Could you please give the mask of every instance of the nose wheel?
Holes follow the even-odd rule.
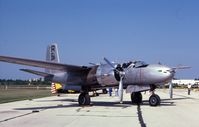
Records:
[[[90,105],[90,97],[88,93],[82,93],[79,95],[78,102],[80,106],[82,106],[86,105]]]
[[[149,102],[150,106],[155,106],[160,105],[161,100],[160,97],[156,94],[152,94],[149,99]]]

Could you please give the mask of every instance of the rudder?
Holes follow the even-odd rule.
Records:
[[[47,48],[46,57],[46,61],[49,62],[60,63],[59,55],[58,48],[57,44],[55,43],[48,45]],[[45,69],[45,72],[52,74],[57,72],[58,71],[54,70]]]

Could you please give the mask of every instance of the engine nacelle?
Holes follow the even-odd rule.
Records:
[[[109,66],[111,65],[105,64],[101,64],[97,69],[96,75],[98,83],[104,86],[108,86],[111,85],[109,86],[113,85],[118,84],[118,82],[115,77],[115,73],[114,70]]]
[[[69,75],[67,72],[62,72],[58,73],[55,73],[53,78],[52,81],[55,82],[64,84],[65,83],[68,81]]]

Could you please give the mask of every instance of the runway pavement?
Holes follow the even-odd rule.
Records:
[[[193,92],[188,96],[186,90],[174,90],[174,98],[171,100],[169,99],[168,90],[157,90],[156,93],[161,97],[162,101],[160,106],[156,107],[151,107],[148,103],[149,93],[143,94],[143,104],[139,106],[130,104],[130,94],[124,94],[124,104],[118,104],[118,97],[105,95],[101,95],[98,97],[92,97],[92,106],[80,107],[77,102],[78,95],[63,95],[59,97],[55,96],[31,100],[21,101],[3,104],[0,104],[0,127],[146,127],[199,127],[199,92]]]

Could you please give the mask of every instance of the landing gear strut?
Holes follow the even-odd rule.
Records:
[[[131,100],[133,104],[141,104],[142,102],[142,96],[141,92],[135,92],[131,93]]]
[[[81,93],[79,96],[78,101],[80,106],[83,105],[90,105],[90,97],[88,93]]]
[[[157,87],[153,84],[151,85],[150,86],[150,90],[152,94],[149,98],[149,102],[150,106],[155,106],[160,105],[161,100],[159,96],[156,94],[154,92],[156,88]]]
[[[93,95],[94,97],[99,96],[99,95],[100,94],[95,91],[93,91]]]

